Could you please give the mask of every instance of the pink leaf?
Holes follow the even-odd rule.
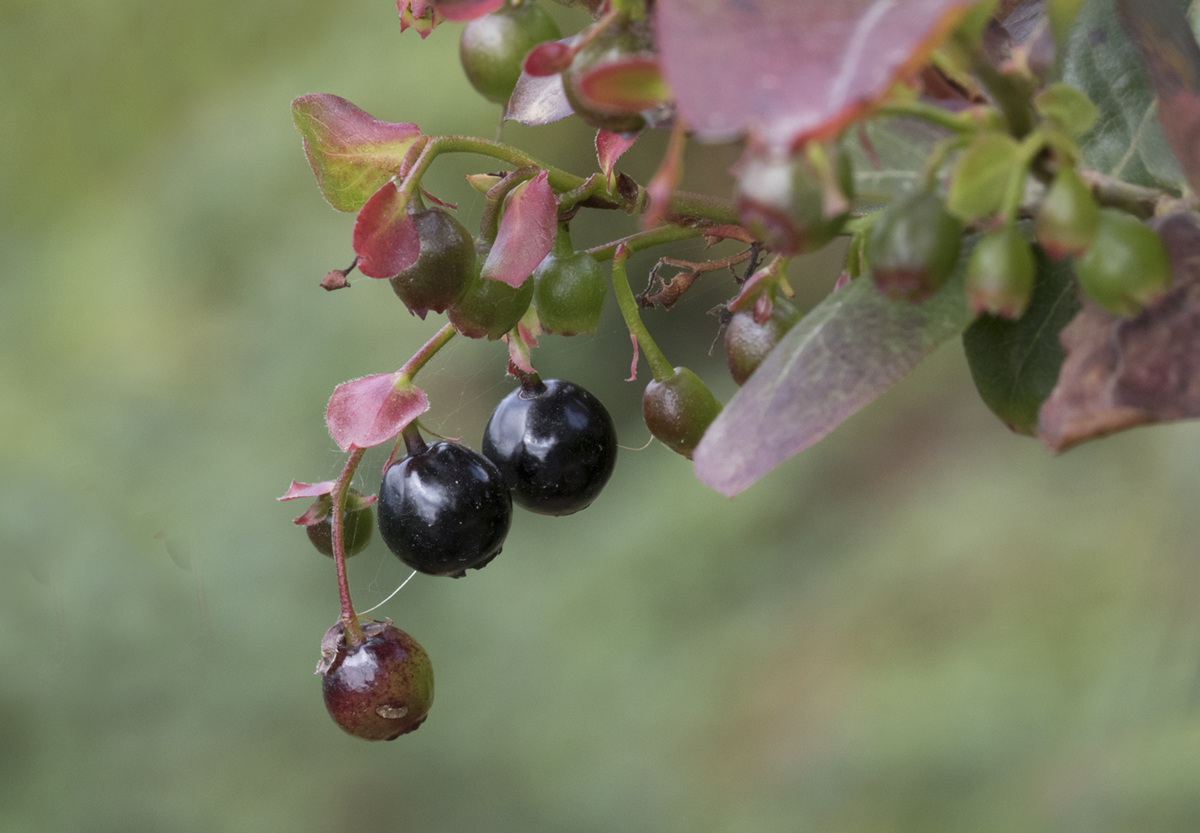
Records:
[[[293,121],[302,136],[306,155],[325,199],[335,208],[342,211],[356,211],[386,182],[396,174],[409,149],[421,133],[415,124],[380,122],[347,100],[327,93],[300,96],[292,102]]]
[[[328,405],[326,417],[327,425],[334,440],[343,451],[348,451],[351,447],[366,448],[381,444],[394,437],[418,416],[429,408],[425,393],[414,386],[406,376],[398,373],[369,376],[341,384],[336,387]]]
[[[520,77],[508,103],[505,119],[516,121],[527,126],[539,126],[555,122],[572,115],[574,111],[566,97],[561,75],[557,74],[546,77],[536,77],[524,72]]]
[[[481,270],[481,276],[486,279],[498,280],[515,287],[520,287],[552,249],[557,231],[557,206],[554,194],[548,182],[548,172],[542,171],[530,181],[519,186],[508,197],[495,241]]]
[[[386,182],[367,202],[358,213],[353,232],[353,247],[359,258],[356,266],[362,274],[374,278],[391,278],[415,262],[419,254],[420,242],[411,214],[407,210],[408,200],[393,182]]]
[[[575,38],[546,42],[536,46],[526,55],[523,66],[523,71],[532,77],[545,77],[558,74],[569,68],[576,52],[571,43]]]
[[[446,20],[456,22],[463,22],[475,19],[497,10],[504,5],[505,0],[423,0],[432,7],[437,15]]]
[[[282,501],[290,500],[309,497],[318,497],[321,495],[330,493],[334,485],[334,481],[324,481],[312,484],[306,484],[293,480],[286,494],[276,499]]]
[[[598,161],[601,168],[606,177],[610,180],[618,158],[626,152],[635,142],[640,134],[622,134],[601,130],[597,132],[595,142]]]
[[[896,80],[914,72],[973,3],[966,0],[690,0],[659,0],[655,8],[655,24],[661,69],[673,93],[678,112],[701,140],[725,141],[750,133],[773,150],[788,151],[807,139],[831,136],[888,92]]]

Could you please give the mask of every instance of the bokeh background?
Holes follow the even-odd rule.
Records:
[[[296,94],[334,91],[386,120],[417,122],[426,132],[493,135],[499,110],[475,96],[457,68],[457,26],[401,36],[391,0],[292,1],[0,0],[0,831],[28,831],[588,831],[1194,831],[1200,827],[1200,425],[1145,428],[1052,458],[1034,442],[1009,435],[976,398],[959,346],[947,345],[903,383],[819,444],[731,502],[696,483],[687,462],[648,440],[639,412],[640,383],[628,384],[629,343],[612,303],[595,340],[548,337],[536,357],[545,376],[566,375],[600,395],[616,416],[625,450],[607,492],[586,512],[563,520],[518,514],[502,557],[462,581],[418,577],[380,611],[421,641],[435,661],[438,700],[420,732],[383,745],[343,735],[325,715],[314,670],[320,637],[339,612],[332,567],[290,522],[304,507],[275,501],[291,480],[332,479],[342,462],[322,422],[335,383],[396,368],[440,323],[409,317],[384,284],[362,279],[331,295],[316,285],[326,270],[349,263],[351,219],[321,201],[289,117]],[[489,411],[510,387],[502,347],[456,340],[422,374],[435,430],[476,444]],[[670,358],[698,370],[723,399],[732,394],[709,309],[733,293],[728,276],[706,276],[674,311],[646,316]],[[506,128],[506,139],[576,172],[592,170],[591,132],[572,120],[547,129]],[[349,564],[359,609],[379,603],[408,573],[377,541]],[[439,160],[429,183],[473,224],[482,208],[460,176],[489,169],[487,159]],[[688,188],[725,192],[736,148],[695,148],[688,154]],[[797,262],[790,279],[807,305],[828,289],[835,263]],[[621,166],[644,181],[662,154],[663,136],[642,140]],[[577,243],[594,244],[630,229],[628,217],[576,224]],[[357,486],[373,492],[381,457],[368,457]],[[583,19],[555,6],[566,31]],[[633,262],[635,285],[653,261]]]

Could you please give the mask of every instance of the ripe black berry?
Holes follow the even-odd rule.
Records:
[[[331,628],[322,644],[322,661],[318,664],[317,673],[323,675],[322,687],[326,708],[337,725],[349,734],[368,740],[392,740],[418,728],[425,720],[433,700],[434,686],[432,666],[428,655],[415,639],[388,623],[367,623],[362,628],[366,641],[350,649],[346,646],[341,623]]]
[[[511,496],[494,464],[481,454],[457,443],[439,442],[426,447],[419,439],[409,447],[410,454],[387,469],[383,477],[377,505],[380,534],[385,544],[403,562],[418,571],[432,575],[462,577],[467,568],[481,568],[499,553],[511,523]]]
[[[531,383],[510,393],[496,407],[484,431],[482,451],[498,468],[516,503],[535,513],[558,516],[571,514],[587,507],[603,488],[613,472],[617,454],[617,440],[613,420],[600,401],[588,391],[568,381],[554,379],[543,381],[535,379]]]

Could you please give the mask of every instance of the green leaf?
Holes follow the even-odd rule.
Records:
[[[1080,12],[1070,33],[1063,61],[1063,80],[1081,91],[1098,107],[1099,117],[1094,128],[1082,137],[1081,143],[1088,167],[1135,184],[1178,189],[1184,178],[1179,165],[1171,151],[1156,113],[1154,92],[1140,62],[1137,50],[1126,35],[1116,15],[1113,0],[1089,0]],[[1171,0],[1186,8],[1188,0]]]
[[[1025,314],[1015,322],[989,316],[980,317],[963,335],[963,342],[973,379],[984,403],[1016,433],[1034,435],[1038,424],[1038,409],[1056,385],[1065,355],[1059,341],[1059,332],[1074,318],[1081,306],[1076,294],[1069,261],[1053,262],[1036,246],[1037,274],[1034,293]]]
[[[335,208],[342,211],[358,211],[381,186],[396,175],[405,156],[420,134],[416,124],[380,122],[347,100],[331,94],[313,94],[299,97],[292,102],[292,113],[295,126],[302,136],[306,155],[325,199]]]
[[[1033,101],[1035,108],[1040,114],[1054,122],[1071,137],[1077,137],[1085,133],[1095,125],[1099,115],[1099,110],[1084,94],[1069,85],[1062,83],[1054,83],[1042,90],[1035,96]]]
[[[948,136],[948,132],[922,121],[907,118],[876,119],[859,123],[856,130],[849,133],[843,145],[851,157],[855,174],[856,206],[870,206],[888,203],[921,187],[926,158],[937,143]]]
[[[947,205],[948,210],[967,223],[995,213],[1000,208],[1008,181],[1020,160],[1020,149],[1018,143],[1008,135],[999,133],[983,133],[977,137],[960,156],[949,191]]]
[[[964,298],[963,278],[969,246],[964,244],[964,254],[950,280],[923,305],[889,300],[877,291],[868,274],[831,294],[790,330],[710,426],[694,455],[695,473],[703,483],[728,496],[739,494],[780,463],[812,445],[907,374],[940,344],[964,331],[974,318]]]

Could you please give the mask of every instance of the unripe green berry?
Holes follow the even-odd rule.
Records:
[[[1038,242],[1051,258],[1058,260],[1068,256],[1079,256],[1089,248],[1095,238],[1100,216],[1100,211],[1088,187],[1072,167],[1062,167],[1039,207],[1036,222],[1036,233]]]
[[[358,491],[350,489],[347,495],[343,518],[343,531],[344,553],[346,557],[356,555],[369,545],[375,524],[372,509]],[[332,501],[329,495],[322,495],[317,504],[323,506],[327,514],[305,527],[309,540],[318,551],[332,558],[334,554],[332,531]]]
[[[424,319],[428,311],[443,312],[462,296],[477,270],[475,244],[468,230],[449,212],[438,206],[419,208],[410,212],[421,244],[417,261],[389,281],[395,293],[411,312]]]
[[[889,207],[875,223],[867,242],[867,255],[874,283],[881,292],[892,299],[916,303],[926,300],[945,283],[957,262],[961,245],[962,223],[946,210],[943,200],[932,191],[922,190],[908,196]]]
[[[672,450],[690,459],[695,449],[708,427],[721,411],[722,407],[701,379],[689,369],[677,366],[671,376],[661,382],[654,380],[646,388],[643,397],[643,414],[647,426],[653,436]]]
[[[570,336],[582,333],[594,334],[597,328],[607,290],[607,280],[603,268],[589,253],[573,251],[568,229],[565,224],[560,227],[554,249],[534,271],[534,301],[542,329],[548,333]]]
[[[1011,320],[1019,318],[1027,308],[1033,292],[1036,272],[1036,264],[1031,247],[1013,222],[992,231],[979,240],[968,261],[966,288],[968,303],[975,313],[988,313]]]
[[[1074,262],[1075,272],[1085,293],[1108,311],[1120,316],[1131,317],[1139,313],[1145,305],[1155,300],[1166,290],[1171,280],[1171,262],[1160,237],[1133,216],[1117,209],[1102,209],[1095,239],[1085,254]]]
[[[477,267],[462,297],[448,309],[449,321],[459,333],[471,338],[484,338],[496,340],[514,328],[530,306],[534,292],[534,281],[529,277],[517,288],[498,280],[484,278],[479,274],[488,251],[480,249],[477,253]]]
[[[507,102],[521,75],[524,58],[531,49],[542,42],[560,39],[561,33],[554,19],[533,0],[523,0],[522,2],[508,3],[495,12],[468,22],[462,30],[459,47],[460,59],[466,75],[473,87],[488,100],[502,104]]]
[[[770,316],[762,323],[756,322],[753,311],[740,311],[734,314],[726,327],[724,343],[727,360],[731,375],[737,385],[742,386],[783,337],[801,318],[799,310],[784,297],[776,297]]]

